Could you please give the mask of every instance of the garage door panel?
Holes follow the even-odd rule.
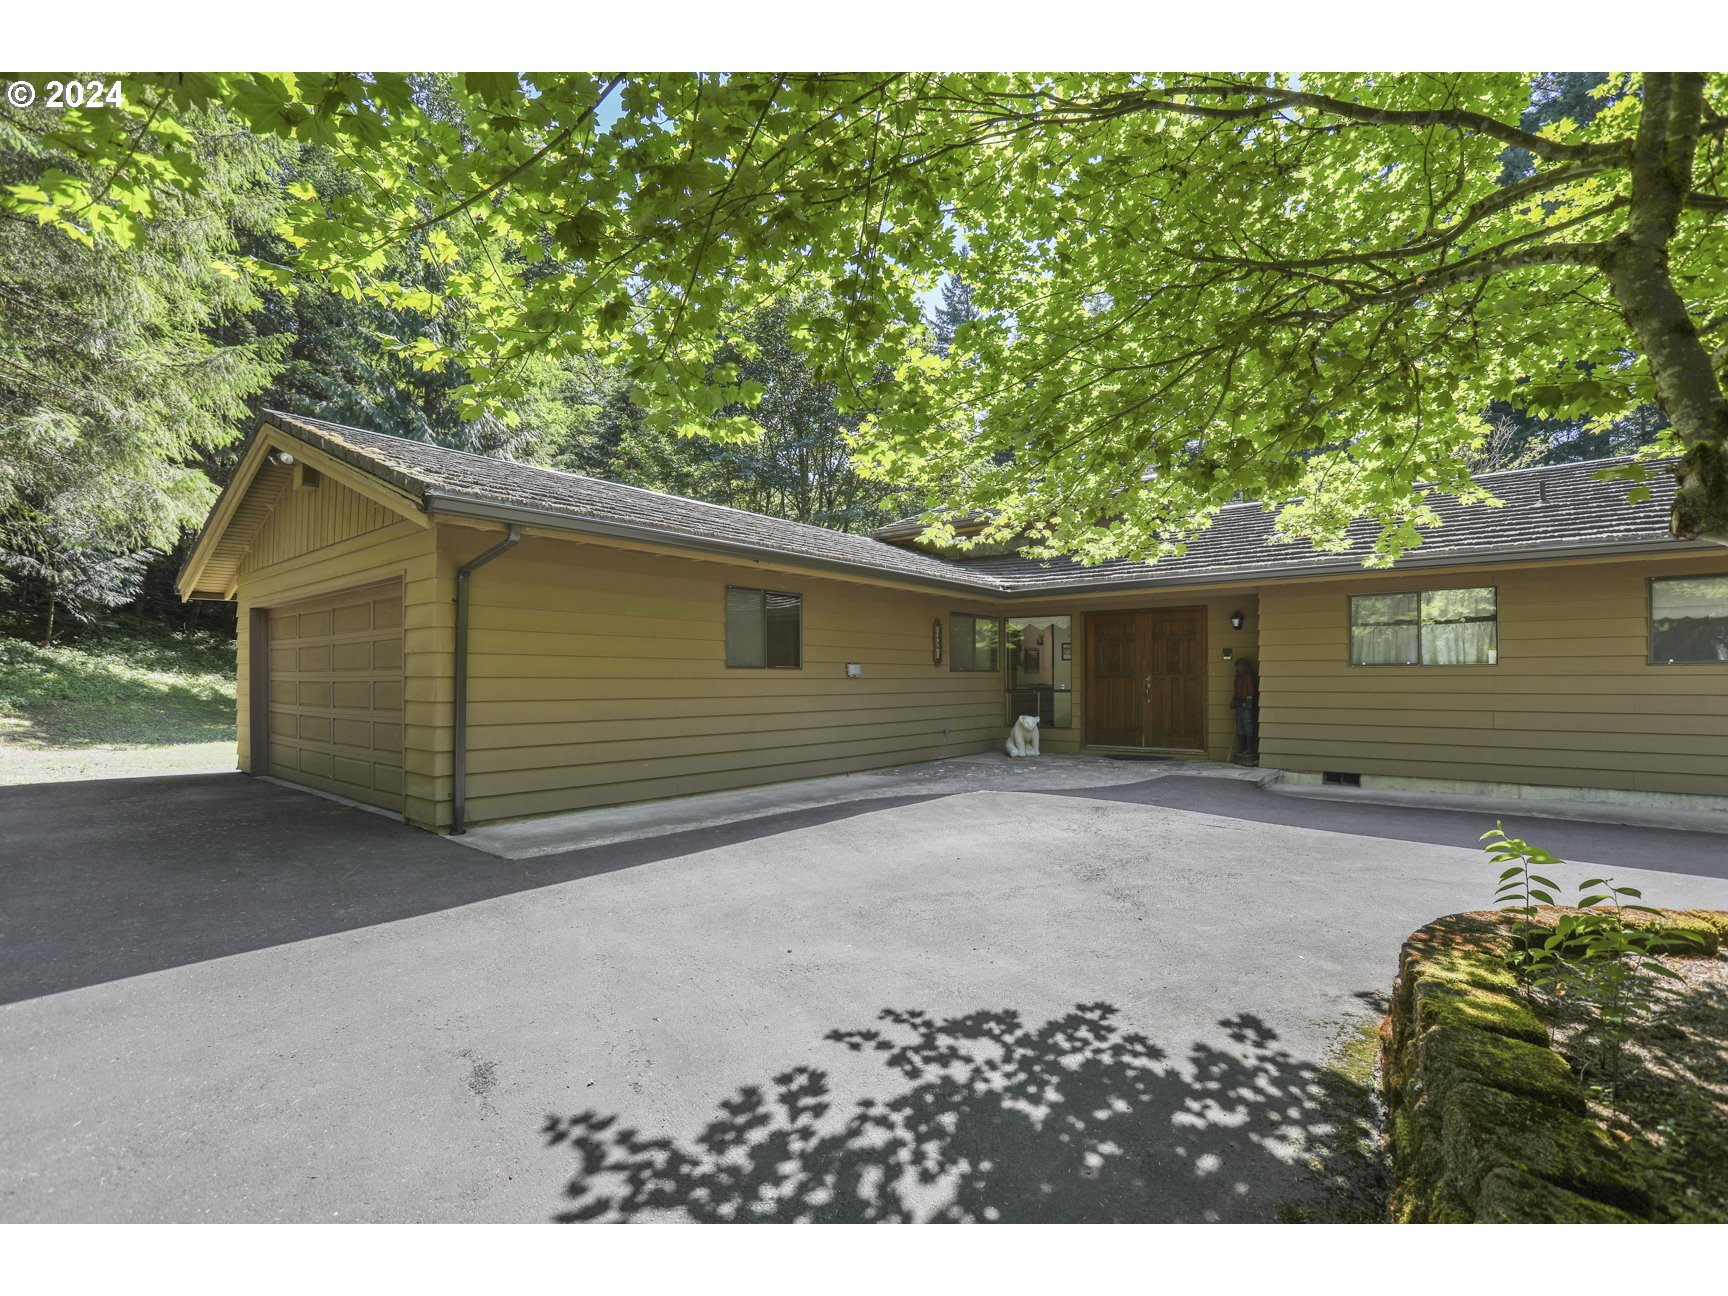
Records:
[[[336,745],[369,749],[373,746],[373,724],[368,720],[361,720],[339,717],[330,722],[328,740]]]
[[[373,780],[373,767],[371,762],[335,754],[332,758],[332,775],[337,781],[370,786]]]
[[[374,705],[373,690],[371,681],[347,680],[337,680],[331,686],[331,707],[336,710],[348,710],[371,711]]]
[[[367,631],[372,628],[371,610],[373,605],[369,602],[345,606],[333,610],[333,633],[344,634]]]
[[[399,810],[404,782],[402,771],[402,601],[399,586],[347,591],[270,612],[270,758],[272,771],[281,777],[361,801]]]

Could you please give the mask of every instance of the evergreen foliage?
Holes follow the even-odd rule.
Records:
[[[1275,502],[1283,532],[1331,544],[1354,515],[1381,522],[1380,562],[1420,539],[1423,482],[1482,499],[1468,469],[1628,452],[1682,455],[1676,534],[1727,538],[1728,74],[517,75],[127,74],[124,105],[0,111],[0,573],[14,597],[90,615],[131,588],[159,599],[172,555],[232,467],[235,441],[266,404],[479,452],[512,456],[852,530],[925,505],[991,510],[1000,530],[1085,559],[1166,553],[1238,493]]]
[[[235,253],[238,231],[257,231],[280,213],[266,171],[279,146],[203,117],[190,147],[203,176],[196,195],[164,194],[154,219],[130,242],[65,239],[13,215],[0,224],[0,522],[0,590],[40,605],[48,633],[56,606],[81,619],[133,596],[147,560],[201,520],[216,494],[202,462],[232,440],[247,411],[246,401],[266,383],[282,351],[279,339],[224,339],[222,327],[261,305],[254,285],[218,264]],[[0,177],[9,186],[45,183],[70,160],[39,148],[29,128],[46,110],[36,109],[0,124]]]
[[[1655,402],[1670,423],[1655,447],[1679,456],[1675,534],[1728,540],[1728,413],[1721,320],[1728,319],[1728,74],[1303,74],[466,74],[436,84],[397,74],[128,74],[139,98],[122,112],[71,114],[53,136],[117,180],[13,188],[5,202],[78,238],[123,239],[152,218],[160,195],[201,184],[167,140],[162,170],[127,172],[139,134],[164,141],[198,105],[220,101],[262,135],[332,147],[364,168],[367,183],[341,192],[299,187],[287,219],[290,268],[261,266],[428,320],[459,302],[459,328],[396,339],[415,365],[454,377],[446,399],[464,421],[507,414],[526,394],[532,357],[563,365],[596,353],[625,370],[649,425],[747,442],[763,385],[721,358],[728,318],[808,291],[788,330],[847,416],[867,410],[852,443],[858,464],[880,480],[919,486],[927,503],[992,511],[1010,531],[1086,559],[1165,553],[1240,492],[1280,507],[1282,532],[1334,545],[1353,516],[1379,520],[1378,560],[1389,561],[1431,522],[1421,483],[1480,499],[1465,470],[1483,411],[1498,402],[1542,419],[1609,424]],[[926,350],[925,294],[960,273],[983,314],[967,326],[964,363]],[[390,258],[420,240],[446,277],[399,277]]]

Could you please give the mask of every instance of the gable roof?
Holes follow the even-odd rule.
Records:
[[[265,411],[266,422],[419,498],[428,513],[509,521],[680,546],[738,556],[779,558],[806,564],[906,577],[985,595],[1001,594],[1001,584],[993,577],[969,573],[944,560],[873,539],[599,479],[451,449],[275,411]]]
[[[266,417],[255,429],[227,486],[223,489],[199,533],[177,578],[176,586],[184,599],[201,598],[223,600],[233,597],[241,565],[261,529],[295,480],[295,469],[278,461],[276,450],[302,444],[303,439],[285,435]],[[323,464],[343,484],[383,505],[397,516],[426,527],[432,525],[420,500],[395,488],[366,466],[327,461]]]
[[[1249,582],[1360,570],[1378,529],[1368,521],[1352,524],[1348,551],[1322,552],[1306,541],[1271,543],[1274,518],[1257,504],[1230,505],[1189,542],[1187,553],[1155,563],[1124,558],[1089,567],[1069,559],[1045,560],[1013,555],[941,558],[906,546],[922,527],[905,518],[870,536],[859,536],[588,477],[479,455],[276,411],[266,411],[242,467],[214,511],[180,580],[184,596],[228,597],[228,562],[235,566],[281,489],[263,452],[265,440],[290,438],[313,447],[422,514],[494,520],[871,575],[994,598],[1173,585]],[[1443,524],[1399,560],[1398,568],[1641,552],[1683,552],[1715,547],[1672,540],[1667,531],[1674,483],[1661,473],[1651,477],[1651,500],[1629,506],[1624,483],[1591,481],[1592,474],[1620,459],[1485,474],[1483,479],[1504,502],[1504,507],[1464,506],[1448,495],[1432,499]]]

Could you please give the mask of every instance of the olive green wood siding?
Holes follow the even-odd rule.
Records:
[[[658,798],[859,770],[982,751],[1003,738],[1003,675],[956,673],[931,661],[931,623],[956,611],[990,614],[989,603],[728,563],[668,556],[532,535],[474,575],[471,586],[467,814],[472,822]],[[725,666],[724,593],[728,584],[802,594],[802,669],[736,669]],[[497,541],[495,533],[440,526],[440,579],[452,589],[456,567]],[[450,734],[437,735],[439,824],[448,824]],[[861,663],[862,678],[846,677],[847,662]]]
[[[1363,576],[1261,589],[1263,765],[1301,772],[1341,771],[1386,776],[1728,796],[1728,665],[1648,665],[1647,586],[1652,576],[1728,572],[1728,555],[1666,559]],[[1492,666],[1406,667],[1348,665],[1348,595],[1482,585],[1498,587],[1498,664]]]
[[[473,822],[719,790],[995,749],[1007,731],[1003,673],[958,673],[930,661],[931,621],[940,618],[951,650],[951,613],[1073,616],[1075,670],[1072,727],[1044,731],[1044,751],[1080,751],[1085,738],[1085,639],[1088,612],[1197,605],[1206,607],[1207,757],[1225,759],[1232,749],[1234,657],[1255,657],[1262,671],[1262,764],[1294,770],[1728,795],[1728,666],[1647,666],[1646,586],[1651,575],[1728,572],[1723,555],[1360,575],[1260,586],[1003,602],[788,571],[776,567],[533,534],[474,577],[471,631],[469,818]],[[455,571],[499,538],[500,528],[416,525],[327,477],[315,490],[297,486],[278,500],[239,569],[239,710],[241,767],[250,769],[250,612],[387,580],[404,581],[404,815],[424,827],[448,826],[452,778]],[[1349,667],[1348,595],[1481,584],[1499,587],[1499,664],[1492,667]],[[728,584],[802,594],[804,667],[796,670],[729,670],[724,663],[724,590]]]
[[[428,672],[449,671],[450,654],[447,644],[453,619],[448,609],[438,606],[434,530],[398,519],[390,511],[327,478],[316,489],[300,488],[286,492],[262,527],[240,570],[237,592],[237,714],[240,769],[254,771],[250,726],[251,611],[396,579],[403,580],[404,720],[403,740],[404,816],[412,823],[431,825],[434,752],[429,743],[441,720],[421,681]]]
[[[386,507],[331,479],[316,486],[286,489],[240,564],[241,576],[284,562],[341,540],[364,535],[387,526],[395,517]]]

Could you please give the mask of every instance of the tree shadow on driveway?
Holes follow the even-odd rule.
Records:
[[[546,1119],[548,1146],[569,1149],[578,1163],[559,1222],[614,1221],[673,1215],[722,1222],[1140,1222],[1265,1221],[1281,1217],[1374,1219],[1383,1210],[1384,1180],[1363,1147],[1374,1143],[1371,1109],[1339,1074],[1290,1055],[1265,1023],[1249,1013],[1221,1020],[1221,1041],[1193,1043],[1179,1062],[1142,1034],[1120,1030],[1113,1005],[1091,1002],[1035,1027],[1008,1009],[939,1020],[921,1011],[883,1010],[884,1029],[834,1030],[826,1038],[855,1053],[873,1054],[904,1083],[890,1098],[862,1098],[837,1111],[826,1071],[800,1065],[720,1101],[717,1115],[690,1144],[643,1134],[595,1111]],[[1348,1197],[1357,1201],[1346,1213],[1335,1208]]]
[[[236,773],[0,787],[0,1004],[414,917],[935,798],[919,796],[844,803],[520,861],[500,860],[386,817]]]

